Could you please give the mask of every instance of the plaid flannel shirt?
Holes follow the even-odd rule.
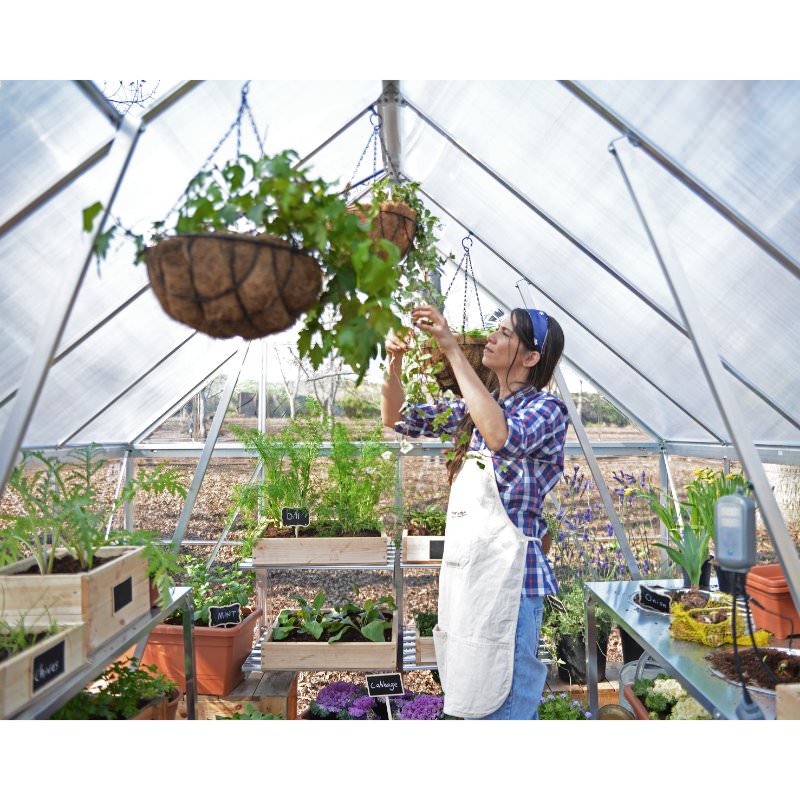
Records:
[[[540,538],[548,532],[542,511],[544,496],[555,486],[563,472],[564,450],[568,419],[566,406],[556,396],[531,388],[516,392],[498,401],[505,414],[509,433],[506,443],[497,451],[490,451],[476,427],[468,447],[470,451],[485,450],[491,454],[500,498],[511,520],[525,535]],[[395,425],[395,431],[411,437],[438,435],[442,432],[452,434],[467,413],[465,402],[461,399],[423,405],[407,405],[403,410],[403,419]],[[551,565],[537,542],[530,542],[528,546],[524,581],[522,593],[527,596],[540,596],[558,593],[558,588]]]

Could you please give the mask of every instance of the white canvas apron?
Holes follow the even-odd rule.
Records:
[[[483,451],[479,453],[470,452],[452,485],[448,506],[445,543],[439,582],[438,623],[433,632],[437,663],[445,699],[444,713],[465,718],[483,717],[497,710],[508,696],[512,684],[515,638],[528,542],[541,540],[524,536],[511,521],[500,499],[490,453]]]

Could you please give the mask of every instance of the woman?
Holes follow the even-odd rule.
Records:
[[[503,318],[487,342],[482,363],[496,375],[498,389],[490,393],[471,366],[439,310],[426,304],[412,310],[412,322],[420,331],[431,334],[450,363],[464,399],[427,405],[406,406],[400,377],[405,344],[392,335],[387,339],[388,375],[382,390],[383,423],[408,436],[452,434],[456,453],[448,467],[451,487],[447,516],[445,545],[439,584],[439,621],[434,633],[438,666],[445,693],[445,713],[471,719],[535,719],[547,669],[536,657],[545,595],[559,591],[542,543],[547,531],[542,511],[543,499],[561,477],[568,417],[564,402],[542,390],[548,385],[563,350],[564,338],[560,325],[543,311],[517,308]]]

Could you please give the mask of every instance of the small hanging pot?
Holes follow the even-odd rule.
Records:
[[[237,336],[250,340],[287,329],[305,312],[317,303],[322,287],[322,271],[314,258],[281,239],[267,234],[254,235],[218,232],[214,233],[171,236],[146,250],[146,262],[150,284],[164,311],[171,317],[213,337],[222,338]]]
[[[369,235],[373,241],[379,238],[383,238],[394,243],[400,251],[400,260],[406,255],[413,241],[417,227],[417,212],[405,203],[387,201],[381,203],[379,212],[373,222]],[[357,216],[362,223],[368,219],[365,208],[361,206],[353,206],[348,209]]]
[[[496,376],[492,370],[482,364],[482,359],[487,337],[470,334],[462,334],[457,337],[461,348],[470,364],[486,387],[491,391],[497,386]],[[461,396],[460,390],[447,358],[433,340],[430,344],[423,346],[422,352],[431,356],[430,362],[432,367],[435,371],[434,375],[438,385],[442,391],[450,390],[457,396]],[[440,363],[441,367],[437,368]]]

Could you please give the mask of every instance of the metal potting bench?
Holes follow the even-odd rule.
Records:
[[[590,582],[585,584],[586,609],[585,613],[588,693],[591,714],[596,718],[599,710],[596,617],[596,608],[606,609],[620,628],[624,630],[673,677],[716,719],[737,719],[736,709],[742,697],[742,688],[713,675],[704,657],[712,650],[700,644],[671,638],[669,630],[669,616],[649,612],[640,608],[633,599],[642,584],[652,585],[657,584],[667,589],[682,588],[683,582],[679,579],[665,580]],[[775,697],[751,690],[750,695],[763,711],[766,719],[775,719]]]

